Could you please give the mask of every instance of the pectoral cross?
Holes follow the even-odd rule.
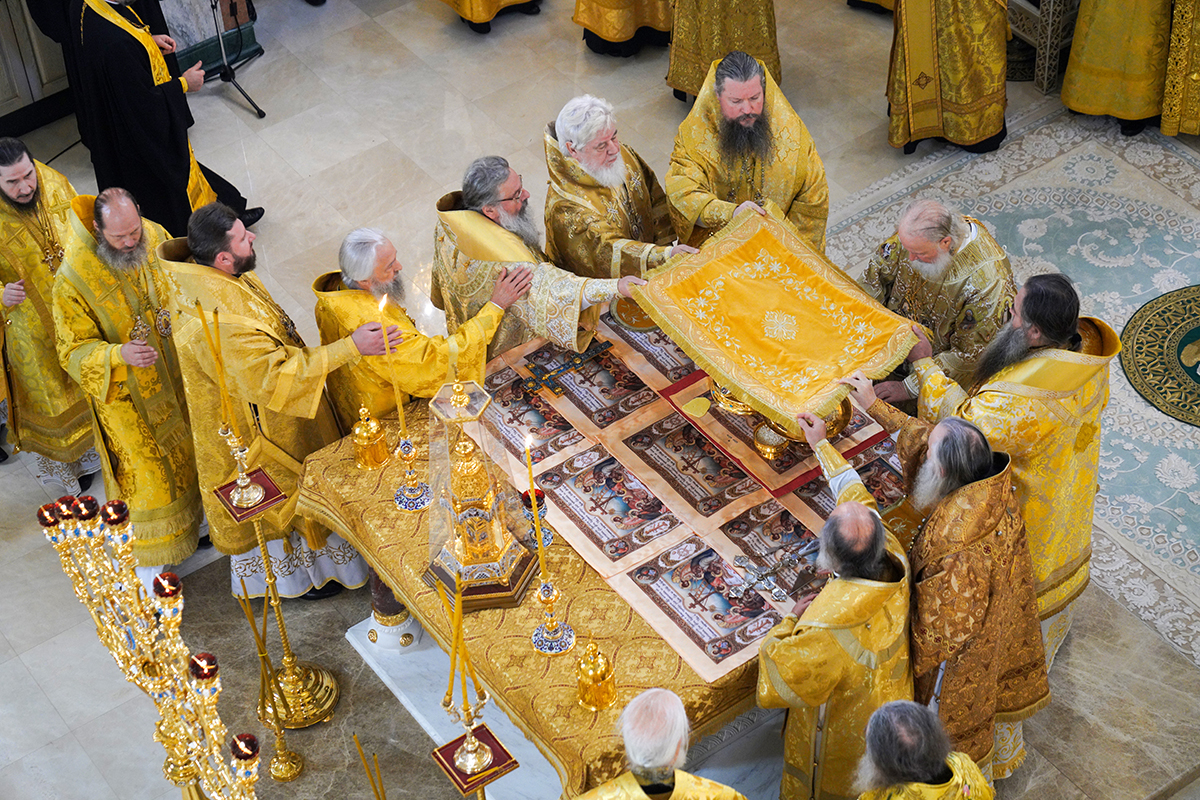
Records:
[[[577,369],[585,363],[611,348],[611,343],[594,340],[584,353],[570,353],[566,364],[553,370],[549,370],[540,364],[527,364],[526,367],[533,377],[522,380],[521,385],[524,390],[529,393],[535,393],[542,388],[548,389],[554,396],[559,397],[565,393],[565,387],[557,380],[560,376]]]
[[[785,554],[768,567],[756,567],[746,555],[736,556],[733,563],[744,570],[746,581],[738,591],[741,597],[761,586],[768,591],[772,598],[778,602],[785,602],[789,597],[788,593],[775,582],[775,576],[786,569],[797,567],[801,559],[819,550],[819,543],[815,542],[796,552]]]

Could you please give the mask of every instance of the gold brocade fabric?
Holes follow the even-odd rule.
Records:
[[[744,796],[732,788],[701,777],[692,775],[681,770],[674,770],[674,788],[670,796],[671,800],[746,800]],[[643,790],[634,776],[628,772],[579,796],[575,800],[648,800],[649,796]]]
[[[526,2],[528,0],[441,0],[449,6],[462,18],[475,23],[482,23],[489,22],[498,14],[501,9]]]
[[[886,544],[895,574],[891,582],[850,578],[832,578],[798,619],[790,614],[765,637],[759,655],[758,704],[763,707],[784,707],[789,709],[784,735],[785,763],[780,797],[830,800],[854,796],[853,787],[858,762],[865,751],[865,729],[870,716],[879,706],[894,700],[910,700],[913,696],[908,634],[909,594],[907,561],[897,539],[889,531]],[[838,504],[856,500],[876,509],[876,504],[859,479],[853,481],[838,494]],[[820,455],[826,477],[850,470],[844,458],[826,445]]]
[[[873,378],[883,378],[901,361],[915,340],[910,321],[879,306],[845,275],[777,219],[747,212],[708,243],[702,252],[681,257],[651,274],[649,284],[633,289],[639,304],[685,352],[718,383],[731,389],[763,415],[790,430],[796,430],[795,415],[806,410],[822,416],[832,412],[849,392],[838,380],[859,368]]]
[[[966,754],[959,752],[952,752],[947,759],[947,765],[952,773],[952,778],[944,784],[930,784],[910,783],[894,785],[884,789],[868,791],[859,796],[859,800],[993,800],[995,792],[976,764]]]
[[[390,356],[367,356],[331,371],[328,380],[329,393],[343,429],[349,431],[359,419],[359,408],[365,405],[375,419],[396,414],[396,388],[401,392],[401,402],[407,403],[411,396],[431,398],[445,382],[452,365],[460,379],[482,382],[488,344],[505,313],[495,304],[487,303],[475,317],[460,325],[452,337],[426,336],[419,332],[403,308],[396,302],[390,302],[381,313],[378,299],[365,290],[346,288],[340,272],[334,271],[318,277],[312,286],[317,298],[315,316],[323,345],[330,345],[350,335],[361,325],[372,322],[398,326],[404,342]]]
[[[1027,718],[1050,701],[1046,665],[1025,528],[1012,486],[1011,462],[1008,456],[996,453],[996,473],[952,492],[932,509],[908,551],[912,569],[911,651],[915,701],[927,705],[934,695],[940,667],[945,664],[937,711],[954,746],[982,766],[992,760],[995,720],[1011,722]],[[926,458],[927,439],[934,426],[911,417],[878,400],[868,412],[890,432],[898,432],[897,449],[907,480],[911,481]]]
[[[766,209],[773,202],[816,251],[824,253],[829,200],[825,169],[809,132],[775,82],[773,67],[767,68],[764,112],[770,119],[774,149],[767,162],[743,157],[735,166],[722,156],[719,143],[719,124],[723,117],[715,90],[715,72],[718,61],[709,63],[705,80],[694,105],[678,131],[664,184],[678,241],[699,247],[708,237],[729,223],[738,204],[751,199]]]
[[[542,620],[542,610],[530,592],[518,608],[484,610],[468,614],[464,623],[466,640],[478,678],[518,727],[532,740],[559,773],[565,796],[573,796],[617,776],[625,770],[623,746],[614,726],[621,709],[640,692],[651,687],[666,687],[682,697],[696,738],[710,734],[752,706],[756,673],[753,661],[710,684],[703,682],[666,641],[570,547],[559,538],[546,552],[548,568],[563,597],[558,606],[581,642],[593,639],[614,664],[617,688],[615,705],[597,713],[578,705],[574,654],[559,658],[535,658],[528,637]],[[397,460],[374,472],[356,468],[353,442],[348,437],[310,456],[304,467],[299,512],[328,526],[352,543],[443,649],[449,651],[449,626],[437,593],[421,579],[429,563],[427,510],[412,515],[398,511],[392,497],[405,469]],[[408,429],[418,449],[418,474],[427,474],[427,403],[415,401],[407,410]],[[396,436],[396,422],[385,420],[389,441]]]
[[[1157,116],[1161,111],[1171,35],[1172,0],[1081,0],[1070,53],[1063,81],[1062,102],[1076,112],[1094,115],[1110,115],[1127,121]]]
[[[1162,111],[1161,130],[1165,135],[1190,134],[1200,134],[1200,81],[1195,77],[1200,71],[1200,17],[1197,0],[1178,0],[1174,8]]]
[[[550,179],[545,210],[546,248],[550,262],[580,276],[595,278],[617,278],[629,274],[641,276],[650,268],[660,266],[666,259],[674,237],[664,192],[652,170],[631,148],[622,144],[621,153],[626,170],[625,184],[617,189],[602,186],[586,173],[576,160],[565,155],[554,137],[552,123],[543,137]]]
[[[237,424],[249,452],[248,465],[263,468],[289,499],[259,515],[267,540],[285,538],[294,527],[315,551],[325,545],[328,531],[295,515],[298,482],[305,456],[341,436],[335,415],[324,391],[326,377],[332,370],[361,358],[349,337],[329,346],[305,347],[291,320],[252,272],[235,278],[215,268],[188,262],[187,239],[173,239],[159,246],[158,255],[169,277],[173,332],[191,418],[201,494],[213,544],[223,553],[242,554],[258,546],[252,523],[236,524],[212,491],[236,477],[236,466],[226,442],[216,433],[221,426],[221,398],[214,358],[195,308],[198,301],[211,327],[214,308],[220,311],[219,327],[212,334],[220,337],[226,380]]]
[[[461,208],[461,192],[453,192],[438,200],[438,222],[435,232],[435,250],[430,297],[435,306],[445,311],[448,331],[453,335],[460,326],[476,316],[489,301],[501,270],[523,265],[533,271],[533,282],[527,294],[513,303],[506,312],[488,348],[488,360],[533,338],[544,337],[562,347],[581,353],[587,348],[600,313],[599,303],[606,302],[617,295],[617,279],[594,280],[577,276],[547,263],[543,255],[532,250],[518,237],[479,213]],[[594,305],[584,310],[585,301],[593,301]]]
[[[734,50],[743,51],[763,62],[772,75],[782,75],[777,40],[773,0],[673,0],[674,11],[667,83],[674,89],[698,96],[711,64]]]
[[[672,4],[670,0],[576,0],[573,21],[609,42],[624,42],[632,39],[640,27],[648,27],[664,32],[672,31]]]
[[[8,442],[15,448],[29,451],[66,464],[80,459],[94,444],[89,408],[83,392],[60,365],[56,349],[52,302],[54,275],[62,256],[53,252],[48,263],[46,253],[67,246],[74,235],[69,220],[75,190],[63,175],[35,160],[40,196],[37,212],[18,212],[10,203],[0,202],[0,284],[24,281],[26,300],[12,308],[0,307],[3,325],[0,329],[6,371],[9,405]],[[41,225],[48,222],[52,229],[48,237]]]
[[[1004,125],[1008,33],[1007,5],[1003,0],[896,0],[895,25],[887,90],[890,107],[889,142],[895,148],[930,137],[943,137],[954,144],[973,145],[998,133]]]
[[[929,280],[913,267],[908,254],[895,234],[885,241],[871,259],[860,283],[866,291],[889,309],[922,325],[930,331],[935,360],[953,381],[967,383],[983,350],[1011,315],[1016,289],[1008,256],[982,224],[970,219],[976,237],[955,253],[947,270],[940,279]]]
[[[170,237],[163,228],[150,220],[143,220],[143,238],[148,254],[147,263],[138,269],[114,270],[99,260],[92,225],[93,196],[76,197],[71,223],[75,232],[54,285],[54,313],[58,352],[62,365],[86,392],[95,423],[97,449],[101,456],[107,497],[124,499],[135,524],[134,554],[142,566],[180,563],[195,551],[202,511],[192,437],[177,354],[170,333],[171,316],[165,306],[170,291],[155,249]],[[134,338],[133,327],[140,322],[138,335],[160,355],[150,367],[129,367],[120,356],[120,347]]]
[[[956,415],[979,425],[994,450],[1008,453],[1012,459],[1013,481],[1026,526],[1041,619],[1045,619],[1061,610],[1084,590],[1089,580],[1093,512],[1099,454],[1101,415],[1109,396],[1109,363],[1119,352],[1122,344],[1114,331],[1099,319],[1080,317],[1079,330],[1085,340],[1080,353],[1051,348],[1035,351],[1030,357],[997,373],[989,382],[969,396],[930,359],[922,359],[913,365],[920,378],[919,412],[922,419],[933,421]]]

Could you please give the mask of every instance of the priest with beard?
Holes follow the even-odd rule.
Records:
[[[952,381],[968,383],[983,350],[1008,319],[1016,291],[1008,255],[979,221],[965,216],[932,199],[917,199],[904,206],[899,215],[896,233],[884,242],[873,256],[860,283],[864,290],[887,308],[924,326],[933,334],[934,359]],[[917,376],[906,369],[897,372],[897,379],[883,382],[875,388],[880,398],[893,404],[917,397]]]
[[[484,156],[471,163],[464,176],[462,190],[447,194],[438,201],[431,294],[432,304],[445,311],[449,333],[455,334],[461,326],[476,317],[491,298],[498,282],[512,269],[524,266],[532,275],[528,293],[513,302],[499,324],[487,349],[488,359],[540,336],[569,351],[584,352],[590,343],[603,306],[619,296],[630,297],[630,287],[646,283],[634,275],[602,279],[577,276],[550,263],[542,251],[541,232],[529,214],[528,197],[521,178],[501,156]]]
[[[669,219],[666,197],[653,171],[632,149],[618,140],[617,123],[610,103],[585,94],[568,102],[545,131],[545,151],[550,180],[545,211],[546,251],[550,261],[578,275],[596,278],[615,278],[624,275],[642,275],[677,253],[697,252],[687,245],[673,245],[674,233]]]
[[[71,17],[76,26],[72,48],[77,48],[78,86],[72,81],[81,136],[89,149],[99,188],[123,187],[138,197],[145,215],[176,235],[184,235],[191,212],[217,199],[235,210],[247,227],[264,216],[261,208],[247,209],[247,201],[233,185],[195,160],[187,133],[193,122],[185,94],[201,89],[205,74],[199,61],[181,73],[175,55],[176,45],[168,31],[158,0],[73,0]]]
[[[852,398],[897,440],[897,452],[909,490],[908,501],[924,517],[908,550],[912,572],[911,651],[915,701],[934,707],[955,747],[969,756],[989,779],[1009,777],[1025,758],[1021,722],[1050,701],[1030,555],[1023,521],[1013,487],[1012,459],[1004,453],[993,452],[985,435],[975,424],[950,416],[935,425],[913,418],[878,398],[869,380],[860,370],[841,382],[852,387]]]
[[[135,530],[133,552],[146,585],[168,565],[180,563],[196,550],[202,510],[191,431],[178,358],[171,336],[172,326],[167,278],[155,250],[170,237],[160,225],[142,218],[134,197],[122,188],[109,188],[97,196],[81,195],[73,199],[70,220],[74,233],[54,285],[54,316],[60,364],[87,394],[103,469],[106,496],[126,501]]]
[[[255,275],[254,237],[231,208],[215,202],[196,211],[189,222],[187,238],[172,239],[159,246],[158,255],[169,275],[172,328],[192,424],[200,487],[213,545],[230,556],[232,592],[239,593],[242,578],[252,596],[264,596],[266,587],[262,558],[270,555],[280,595],[318,599],[367,582],[367,565],[351,545],[336,534],[296,513],[299,479],[306,456],[342,437],[324,388],[327,375],[339,367],[385,351],[384,335],[378,322],[363,325],[329,346],[306,347],[289,316]],[[228,443],[220,433],[226,417],[249,451],[249,466],[263,468],[287,499],[255,516],[256,523],[235,521],[216,496],[216,489],[235,479],[238,471]],[[261,523],[268,552],[260,554],[254,525]],[[204,323],[221,349],[220,361],[215,357]]]
[[[382,357],[366,357],[331,371],[328,380],[330,395],[343,428],[349,430],[359,418],[359,409],[365,407],[375,419],[396,415],[398,390],[401,405],[413,397],[430,398],[444,384],[451,369],[461,379],[483,382],[487,349],[508,307],[527,293],[533,278],[529,269],[520,265],[503,271],[483,309],[448,337],[422,335],[404,309],[405,289],[395,246],[378,230],[363,227],[346,235],[339,252],[340,270],[322,275],[312,285],[317,298],[315,315],[323,346],[335,343],[362,325],[372,323],[388,324],[390,354]]]
[[[743,210],[766,211],[789,221],[816,252],[824,254],[829,195],[825,171],[811,136],[763,64],[744,52],[736,51],[713,63],[692,109],[680,127],[664,182],[674,228],[680,242],[697,247]]]
[[[1122,349],[1118,335],[1100,319],[1079,316],[1079,297],[1069,278],[1059,273],[1033,276],[1018,291],[1011,319],[983,352],[968,389],[950,379],[933,358],[931,344],[917,326],[918,342],[907,357],[920,380],[919,417],[934,422],[954,415],[977,425],[993,447],[1011,456],[1014,488],[1026,526],[1047,662],[1050,666],[1071,624],[1073,603],[1089,582],[1093,511],[1100,444],[1101,416],[1109,397],[1109,363]]]

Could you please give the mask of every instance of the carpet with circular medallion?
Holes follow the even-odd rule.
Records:
[[[1154,299],[1135,312],[1122,332],[1123,351],[1119,358],[1132,387],[1156,408],[1175,418],[1200,427],[1200,285],[1176,290]]]

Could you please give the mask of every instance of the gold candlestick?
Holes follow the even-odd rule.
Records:
[[[558,589],[547,579],[540,587],[536,598],[543,607],[544,622],[537,627],[531,637],[534,649],[541,653],[552,656],[565,654],[573,649],[576,639],[573,628],[563,620],[559,620],[556,615],[556,604],[560,596]]]
[[[226,422],[218,431],[218,435],[225,439],[235,460],[237,467],[236,487],[230,492],[230,499],[233,504],[242,509],[249,509],[261,503],[265,496],[264,488],[250,480],[247,473],[247,464],[248,448],[243,445],[239,436]]]

